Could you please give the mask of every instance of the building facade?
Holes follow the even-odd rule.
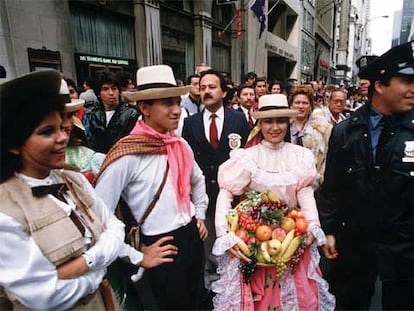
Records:
[[[331,82],[334,76],[334,69],[335,63],[334,59],[335,51],[335,45],[334,32],[337,21],[337,16],[338,4],[336,0],[317,0],[315,3],[315,16],[316,26],[315,33],[315,48],[314,71],[314,78],[317,80],[322,80],[327,83]]]
[[[313,11],[309,9],[310,15],[305,19],[306,35],[302,35],[302,0],[205,0],[201,1],[185,0],[64,0],[60,1],[2,0],[0,4],[0,63],[7,69],[9,79],[31,71],[53,68],[76,80],[80,86],[84,78],[93,76],[97,70],[107,67],[113,70],[125,70],[135,75],[136,69],[143,66],[165,63],[172,66],[178,79],[183,80],[195,71],[197,64],[205,63],[222,72],[236,83],[242,83],[244,72],[253,71],[273,79],[284,80],[290,78],[300,79],[301,73],[312,76],[314,52],[307,53],[305,58],[301,50],[302,43],[306,45],[306,51],[315,49],[312,30]],[[262,2],[265,25],[264,31],[260,34],[261,21],[251,7]],[[301,67],[302,59],[307,63]]]

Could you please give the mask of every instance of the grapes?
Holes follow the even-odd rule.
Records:
[[[251,275],[255,272],[256,268],[257,264],[256,266],[257,261],[255,259],[251,259],[253,260],[249,263],[240,263],[239,268],[244,278],[244,282],[247,284],[249,284],[249,280]]]
[[[278,258],[278,260],[276,262],[276,275],[279,279],[285,270],[286,270],[287,266],[285,262],[280,258]]]
[[[291,257],[288,263],[288,267],[292,274],[295,273],[297,266],[297,265],[300,261],[305,251],[305,246],[302,244]]]

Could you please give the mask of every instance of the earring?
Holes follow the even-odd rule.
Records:
[[[19,155],[20,153],[18,149],[14,148],[10,148],[7,150],[11,153],[15,155]]]

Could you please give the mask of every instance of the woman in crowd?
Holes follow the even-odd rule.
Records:
[[[269,84],[269,93],[272,94],[282,94],[284,92],[281,81],[275,80]]]
[[[119,306],[109,285],[104,280],[107,266],[119,256],[128,257],[132,263],[150,267],[171,260],[162,257],[176,252],[173,246],[158,246],[150,251],[146,249],[144,256],[124,245],[124,226],[107,208],[101,199],[97,197],[92,187],[82,174],[61,169],[65,163],[65,153],[68,137],[63,129],[61,116],[64,110],[64,103],[68,101],[59,92],[62,80],[59,73],[51,70],[28,74],[0,85],[1,128],[0,177],[0,233],[2,244],[0,251],[0,287],[4,288],[15,309],[94,310],[117,310]]]
[[[290,126],[290,138],[292,143],[305,147],[312,151],[316,161],[317,176],[314,185],[314,189],[317,189],[321,184],[323,180],[328,142],[331,130],[331,126],[322,115],[316,111],[312,114],[313,102],[313,91],[310,86],[300,85],[293,88],[289,98],[289,107],[299,112],[294,119],[292,119]]]
[[[62,83],[60,92],[65,99],[65,107],[62,119],[62,127],[70,139],[66,148],[66,163],[69,167],[81,172],[92,182],[95,174],[97,174],[105,157],[105,154],[97,152],[85,146],[86,142],[86,139],[84,126],[78,116],[78,112],[82,109],[85,102],[84,100],[72,97],[70,92],[72,88],[66,82],[66,80],[62,80]]]
[[[214,300],[215,310],[332,310],[334,306],[334,297],[328,293],[328,285],[320,276],[318,267],[319,257],[317,246],[325,243],[325,236],[319,226],[319,220],[312,188],[312,184],[316,174],[314,158],[311,152],[305,148],[286,142],[290,139],[289,128],[289,119],[297,116],[297,111],[288,109],[286,96],[281,94],[273,94],[259,97],[259,110],[253,114],[257,121],[256,130],[251,131],[255,136],[247,143],[248,148],[231,151],[230,159],[220,166],[218,176],[220,188],[216,209],[216,224],[217,238],[213,251],[218,256],[220,279],[214,284],[214,290],[217,294]],[[240,258],[234,233],[228,233],[226,216],[231,207],[234,196],[243,195],[247,190],[264,191],[271,190],[290,207],[298,207],[309,222],[307,248],[295,274],[285,273],[278,279],[275,267],[265,267],[257,266],[248,284],[244,282],[239,270]],[[275,286],[269,286],[269,279]]]

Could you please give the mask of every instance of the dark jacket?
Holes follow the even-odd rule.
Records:
[[[411,149],[411,157],[405,143],[410,141],[414,143],[414,108],[409,113],[393,116],[392,127],[382,150],[377,159],[378,173],[375,180],[374,205],[378,212],[377,223],[377,245],[379,275],[384,279],[414,280],[414,157]]]
[[[229,154],[232,149],[230,148],[228,135],[232,133],[241,135],[241,148],[245,145],[250,130],[244,115],[239,112],[227,109],[224,109],[224,121],[218,149],[213,149],[207,139],[204,131],[203,112],[198,113],[185,119],[182,133],[182,137],[187,141],[193,150],[196,162],[200,167],[204,174],[206,183],[206,189],[209,199],[209,208],[207,213],[214,216],[216,199],[219,191],[217,180],[218,167],[229,158]]]
[[[369,127],[369,106],[366,105],[355,112],[352,117],[345,120],[336,125],[333,129],[329,142],[325,172],[324,182],[321,188],[319,200],[319,208],[321,224],[326,234],[331,234],[335,235],[344,230],[359,235],[361,230],[367,225],[366,218],[367,208],[372,206],[372,202],[373,184],[372,183],[374,166],[371,151],[371,145]]]
[[[367,104],[356,111],[353,116],[335,126],[330,139],[326,167],[324,182],[321,188],[319,202],[320,218],[322,226],[326,234],[331,234],[343,239],[354,240],[354,248],[351,252],[356,256],[360,255],[359,250],[365,247],[370,248],[375,240],[380,275],[384,279],[392,279],[404,277],[414,278],[414,259],[410,261],[408,257],[414,258],[414,176],[414,162],[406,163],[402,161],[406,141],[414,141],[414,116],[413,111],[402,115],[394,115],[391,128],[385,137],[383,143],[377,147],[377,153],[375,163],[371,153],[371,144],[369,128],[369,113],[370,105]]]
[[[139,116],[139,114],[136,108],[126,103],[121,101],[107,127],[106,124],[106,115],[104,107],[101,102],[96,102],[85,115],[86,116],[89,128],[87,135],[88,144],[90,148],[98,152],[107,153],[112,146],[121,138],[129,134],[136,122]]]

